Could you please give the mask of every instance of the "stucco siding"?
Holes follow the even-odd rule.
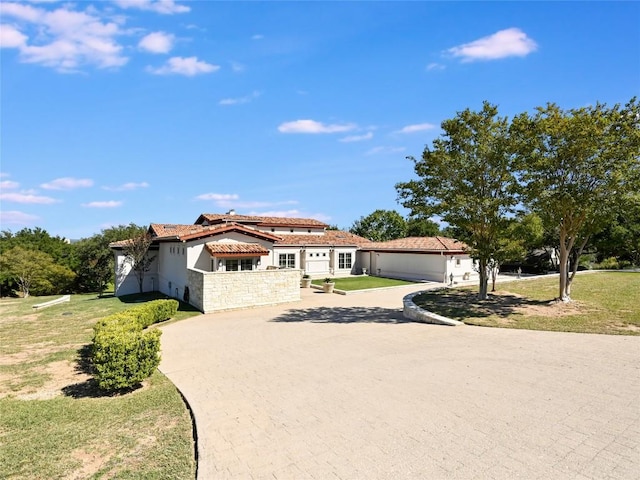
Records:
[[[438,254],[434,255],[420,253],[372,252],[370,259],[371,269],[369,273],[373,275],[402,278],[414,280],[421,280],[443,282],[446,271],[446,257]]]
[[[114,254],[115,258],[115,296],[120,296],[139,293],[139,286],[137,277],[131,268],[131,264],[121,250],[116,250]],[[143,284],[143,292],[148,292],[157,290],[158,282],[158,256],[156,251],[150,253],[150,256],[154,258],[149,268],[149,271],[145,273]]]

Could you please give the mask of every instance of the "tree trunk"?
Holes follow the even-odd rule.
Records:
[[[479,261],[479,278],[480,282],[479,289],[479,300],[486,300],[487,297],[488,283],[487,260],[482,258]]]
[[[571,237],[567,238],[566,232],[562,226],[560,230],[559,269],[559,295],[558,299],[564,302],[571,302],[570,293],[570,285],[568,272],[569,266],[568,262],[575,238]]]
[[[582,242],[579,247],[575,255],[574,263],[573,263],[570,274],[567,279],[567,284],[565,289],[567,297],[570,298],[571,288],[572,283],[577,271],[579,264],[579,259],[589,239],[588,235]]]

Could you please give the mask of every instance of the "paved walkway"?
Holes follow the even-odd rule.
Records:
[[[405,288],[347,296],[322,294],[305,288],[302,302],[282,306],[206,315],[163,327],[161,370],[179,387],[193,408],[198,435],[199,479],[555,479],[639,479],[640,471],[640,338],[465,327],[447,327],[405,322],[400,311],[402,297],[417,287]]]

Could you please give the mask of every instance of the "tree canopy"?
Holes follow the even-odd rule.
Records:
[[[499,118],[497,106],[484,102],[482,110],[477,113],[468,109],[458,113],[454,118],[442,122],[441,127],[444,133],[433,141],[432,146],[427,145],[420,159],[407,157],[414,162],[414,169],[418,179],[396,184],[399,201],[415,215],[429,217],[437,214],[445,221],[456,228],[458,238],[469,245],[471,255],[478,260],[480,280],[480,299],[486,298],[489,260],[497,255],[509,225],[509,216],[515,212],[517,203],[517,180],[514,171],[509,139],[509,124],[506,118]]]
[[[355,221],[349,231],[354,234],[358,235],[373,241],[386,241],[406,237],[407,225],[405,220],[400,213],[394,210],[386,210],[378,209],[372,213]]]
[[[640,191],[640,106],[635,98],[624,106],[616,105],[611,107],[601,104],[566,111],[552,103],[537,109],[535,114],[523,113],[515,117],[512,123],[511,132],[519,175],[522,183],[522,200],[529,209],[539,215],[548,229],[558,228],[560,282],[559,287],[559,299],[570,301],[570,290],[581,253],[592,236],[602,230],[630,205],[630,197]]]

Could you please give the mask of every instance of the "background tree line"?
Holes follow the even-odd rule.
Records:
[[[37,227],[33,229],[25,228],[15,233],[5,230],[0,233],[0,287],[2,296],[21,294],[25,296],[70,293],[104,292],[114,280],[114,255],[108,244],[116,241],[134,238],[145,233],[147,228],[132,224],[103,229],[99,234],[72,243],[58,236],[52,236],[46,231]]]

